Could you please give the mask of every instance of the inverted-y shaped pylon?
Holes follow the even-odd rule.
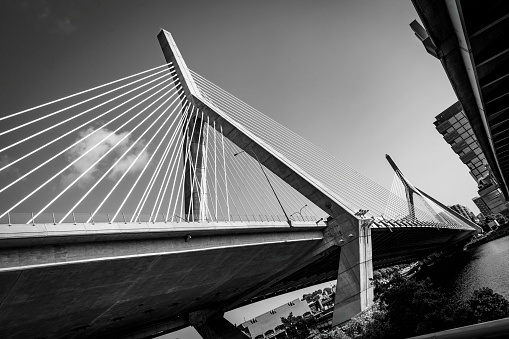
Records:
[[[253,157],[263,165],[290,185],[330,215],[347,211],[351,216],[355,213],[338,195],[325,185],[305,171],[287,157],[276,150],[271,146],[215,105],[215,103],[202,94],[169,32],[163,30],[157,35],[166,60],[173,63],[176,71],[174,77],[178,78],[182,84],[182,91],[186,98],[196,109],[194,114],[199,111],[207,122],[225,137],[242,149],[246,151],[247,156]],[[200,204],[194,204],[194,215],[204,214],[197,210]],[[199,177],[198,181],[205,180]]]
[[[402,172],[388,154],[386,154],[386,158],[389,163],[393,169],[403,185],[405,189],[406,197],[408,208],[409,218],[413,220],[417,219],[416,217],[414,199],[414,195],[416,195],[422,199],[430,210],[432,209],[426,201],[426,200],[430,201],[442,209],[447,213],[452,215],[455,218],[473,228],[479,231],[480,227],[472,221],[467,219],[421,190],[416,187],[404,176]],[[438,214],[435,215],[439,220],[447,225],[448,221]]]
[[[413,185],[406,179],[401,171],[397,166],[390,156],[386,153],[386,158],[389,163],[395,172],[395,173],[401,181],[405,189],[406,197],[408,208],[409,218],[413,220],[415,219],[415,212],[414,199],[413,194],[419,194]]]

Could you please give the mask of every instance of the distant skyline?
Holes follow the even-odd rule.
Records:
[[[52,0],[10,1],[0,2],[0,36],[2,43],[0,97],[2,116],[163,64],[164,60],[156,36],[161,27],[171,32],[188,66],[211,81],[338,158],[356,170],[389,189],[394,174],[384,157],[389,153],[407,178],[415,185],[446,205],[464,204],[477,214],[478,210],[471,199],[477,195],[477,187],[467,168],[435,129],[433,119],[457,100],[440,62],[428,54],[408,25],[418,17],[410,1],[388,0],[312,1],[148,1],[114,0],[106,1]],[[271,305],[276,306],[305,293],[300,291],[287,296],[249,306],[241,312],[233,312],[229,319],[238,323],[264,312]],[[192,339],[196,334],[188,330],[184,333],[171,334],[165,338]]]

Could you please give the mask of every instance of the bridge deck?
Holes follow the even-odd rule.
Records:
[[[280,225],[218,224],[181,224],[176,225],[138,224],[114,225],[107,224],[75,225],[66,229],[59,225],[34,226],[30,225],[3,226],[0,242],[1,265],[0,272],[0,324],[0,337],[55,337],[100,336],[110,333],[130,332],[147,324],[167,320],[237,298],[246,290],[287,268],[311,251],[323,240],[322,227],[298,224],[290,229],[284,222]],[[186,234],[192,235],[186,242]]]
[[[22,225],[2,226],[0,232],[0,323],[4,324],[0,330],[0,337],[68,337],[118,335],[162,323],[173,323],[183,326],[188,325],[186,315],[190,312],[223,306],[245,304],[321,282],[336,279],[341,248],[324,242],[324,227],[311,223],[297,223],[291,228],[284,223],[257,223],[94,224],[60,225]],[[379,266],[393,262],[408,261],[443,246],[444,242],[455,241],[465,236],[466,232],[458,230],[439,230],[428,227],[399,229],[392,232],[387,229],[373,228],[374,263]],[[249,291],[260,289],[254,296]]]

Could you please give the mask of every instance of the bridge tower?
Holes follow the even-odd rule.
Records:
[[[170,33],[163,30],[157,35],[166,60],[174,65],[173,76],[181,85],[181,95],[202,113],[196,118],[196,112],[191,113],[192,123],[197,119],[202,119],[210,125],[215,121],[215,129],[219,131],[217,126],[222,126],[220,132],[240,149],[248,150],[247,154],[255,156],[257,161],[311,201],[317,206],[330,215],[323,237],[322,245],[317,247],[332,253],[340,252],[337,275],[337,289],[334,308],[333,325],[341,324],[372,305],[373,301],[373,288],[370,283],[373,273],[372,247],[370,221],[346,205],[342,199],[287,158],[226,114],[202,93],[186,65]],[[194,211],[188,217],[203,220],[207,213],[207,207],[199,203],[205,200],[207,192],[201,189],[206,181],[206,173],[202,165],[204,149],[202,132],[191,129],[189,136],[191,151],[192,166],[197,163],[195,172],[186,167],[186,175],[190,175],[186,182],[186,209]],[[242,338],[242,334],[232,326],[223,321],[221,310],[200,310],[189,315],[189,322],[205,339],[234,338],[233,333]],[[303,261],[300,268],[304,270],[307,264],[313,266],[312,261],[321,258],[322,254],[309,254],[309,262]],[[234,303],[228,306],[233,308],[238,304]],[[202,185],[195,185],[196,181]]]
[[[409,215],[410,219],[414,220],[417,217],[415,217],[414,194],[419,194],[413,186],[406,179],[400,170],[392,159],[388,154],[386,154],[386,158],[389,163],[401,181],[405,189],[407,202],[408,206]]]
[[[467,219],[450,208],[426,193],[420,189],[411,184],[404,176],[401,171],[397,166],[390,156],[386,154],[386,158],[398,177],[401,181],[405,188],[409,212],[409,216],[416,221],[414,201],[414,194],[423,199],[427,199],[432,202],[445,211],[451,214],[474,229],[478,232],[481,232],[482,230],[479,225]],[[442,222],[447,224],[447,220],[446,220],[441,216],[437,214],[436,217]]]
[[[183,132],[185,136],[182,153],[184,158],[184,196],[185,220],[195,222],[206,221],[208,213],[207,198],[207,182],[206,167],[204,155],[206,152],[206,145],[201,120],[197,112],[182,105],[182,110],[183,114],[187,110],[188,117],[186,122],[183,126],[189,125],[190,128],[183,127]],[[193,96],[197,91],[197,89],[185,63],[171,35],[167,32],[162,30],[157,36],[167,63],[172,63],[176,66],[172,72],[174,80],[179,80],[184,79],[187,85],[181,86],[178,91],[182,102],[186,99],[191,103],[197,107],[196,103]]]

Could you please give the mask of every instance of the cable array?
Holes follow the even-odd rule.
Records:
[[[408,220],[409,210],[405,193],[389,190],[368,178],[325,151],[319,148],[216,85],[206,79],[190,69],[192,76],[202,96],[209,102],[238,123],[242,125],[313,178],[322,183],[340,198],[341,202],[346,205],[352,211],[368,210],[364,217],[376,219]],[[414,206],[417,220],[429,222],[437,222],[445,225],[444,218],[437,217],[436,205],[421,196],[417,196]],[[461,221],[450,216],[456,225],[469,228]],[[441,213],[448,213],[439,208]]]
[[[393,179],[391,190],[391,194],[384,214],[377,220],[400,222],[402,225],[415,223],[419,224],[424,223],[431,227],[444,228],[442,227],[468,229],[468,226],[464,227],[465,223],[456,216],[421,194],[417,188],[412,188],[417,191],[412,193],[412,204],[407,199],[407,189],[399,176],[395,172]],[[400,205],[403,201],[405,205]],[[400,211],[406,211],[403,213]]]
[[[285,221],[285,213],[294,221],[316,222],[323,213],[320,209],[250,156],[246,154],[222,134],[222,127],[209,119],[186,98],[173,65],[170,63],[2,117],[0,160],[0,217],[1,223],[34,223],[159,222],[264,222]],[[27,210],[32,213],[18,213]]]
[[[315,223],[330,212],[322,210],[262,164],[254,151],[241,149],[223,134],[223,128],[206,113],[193,105],[193,99],[185,96],[174,65],[169,63],[43,104],[1,117],[0,150],[0,223],[23,223],[50,222],[55,223],[136,222],[250,222],[299,221]],[[381,186],[194,72],[190,71],[204,99],[242,126],[298,167],[312,182],[320,182],[351,211],[366,211],[364,217],[373,219],[379,227],[416,224],[434,227],[466,227],[463,222],[419,193],[413,194],[413,203],[409,203],[404,184],[396,176],[390,191]],[[29,214],[16,214],[26,210],[33,211]]]

